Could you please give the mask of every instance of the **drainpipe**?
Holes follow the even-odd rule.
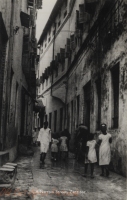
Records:
[[[55,41],[56,27],[56,21],[54,24],[55,29],[54,30],[54,35],[53,44],[53,48],[52,61],[54,61],[54,53],[55,45]],[[52,95],[52,91],[53,77],[53,70],[52,72],[52,76],[51,79],[52,77],[51,82],[51,97]]]

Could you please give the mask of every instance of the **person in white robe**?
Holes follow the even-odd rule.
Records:
[[[37,141],[41,142],[40,143],[40,160],[42,163],[43,165],[44,163],[44,161],[46,157],[47,151],[48,151],[51,140],[51,129],[48,128],[48,122],[44,122],[43,126],[44,127],[40,129]]]

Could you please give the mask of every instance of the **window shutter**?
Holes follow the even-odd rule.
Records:
[[[23,72],[26,73],[24,74],[29,73],[29,54],[23,54],[22,60],[22,64]]]
[[[58,62],[62,62],[61,61],[60,53],[57,53],[57,56]]]
[[[76,16],[75,29],[78,29],[79,27],[79,12],[80,11],[76,10]]]
[[[45,72],[45,78],[48,79],[48,69],[46,67]]]
[[[28,0],[28,7],[33,7],[34,5],[34,0]]]
[[[52,72],[55,68],[55,60],[54,60],[50,63],[51,69]]]
[[[24,36],[23,39],[23,54],[28,52],[29,50],[29,36],[27,35],[28,36]]]
[[[79,22],[80,24],[84,23],[84,15],[85,9],[84,4],[80,4],[79,7]]]
[[[72,52],[75,48],[75,35],[73,33],[71,36],[71,43],[70,44]]]
[[[55,66],[58,67],[58,58],[56,54],[55,59]]]
[[[27,28],[29,28],[30,17],[31,16],[21,11],[20,14],[21,25]]]
[[[30,9],[30,25],[34,27],[35,23],[34,24],[35,17],[34,10],[32,9]]]
[[[65,49],[61,48],[60,49],[60,55],[61,61],[64,61],[65,59]]]
[[[48,76],[52,75],[51,74],[51,70],[50,66],[47,68],[48,72]]]
[[[37,0],[37,9],[42,9],[42,0]]]
[[[66,42],[65,49],[65,57],[68,58],[70,54],[70,39],[68,37]]]
[[[44,73],[42,73],[42,83],[44,83],[45,77],[44,78]]]
[[[81,30],[77,29],[75,33],[75,37],[77,38],[81,38],[82,34],[81,35]]]
[[[35,39],[35,29],[36,31],[35,26],[33,26],[32,29],[31,38],[34,39]]]

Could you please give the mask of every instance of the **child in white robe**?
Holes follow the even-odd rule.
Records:
[[[85,156],[85,164],[83,177],[86,177],[87,176],[87,172],[88,166],[89,164],[91,168],[91,178],[94,178],[93,174],[94,170],[94,163],[98,162],[97,161],[96,151],[95,148],[96,144],[96,140],[94,140],[94,135],[95,134],[91,133],[89,134],[89,138],[86,145],[87,146]]]

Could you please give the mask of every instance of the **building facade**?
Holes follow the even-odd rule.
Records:
[[[62,1],[62,2],[58,0],[43,31],[38,43],[40,50],[40,61],[38,67],[38,74],[37,78],[41,81],[38,87],[38,96],[42,96],[45,103],[45,120],[48,119],[51,128],[53,132],[59,131],[68,128],[71,135],[71,147],[73,151],[74,144],[73,139],[75,130],[77,125],[82,123],[87,126],[90,132],[93,133],[97,132],[99,134],[101,123],[106,123],[108,128],[108,132],[111,133],[113,140],[111,147],[112,153],[112,157],[111,168],[120,173],[126,175],[126,132],[127,124],[126,122],[127,110],[127,50],[126,45],[127,37],[127,13],[126,8],[127,4],[126,0],[121,1],[117,0],[112,1],[108,0],[101,1],[95,0],[82,0],[78,1],[74,0]]]
[[[36,95],[36,81],[35,66],[37,51],[37,44],[35,36],[36,30],[36,26],[35,22],[37,14],[37,9],[40,9],[42,1],[34,0],[0,0],[0,147],[1,165],[2,163],[2,155],[4,158],[4,154],[8,154],[8,160],[13,161],[17,154],[18,136],[27,135],[31,135],[32,131],[32,123],[33,112]]]

